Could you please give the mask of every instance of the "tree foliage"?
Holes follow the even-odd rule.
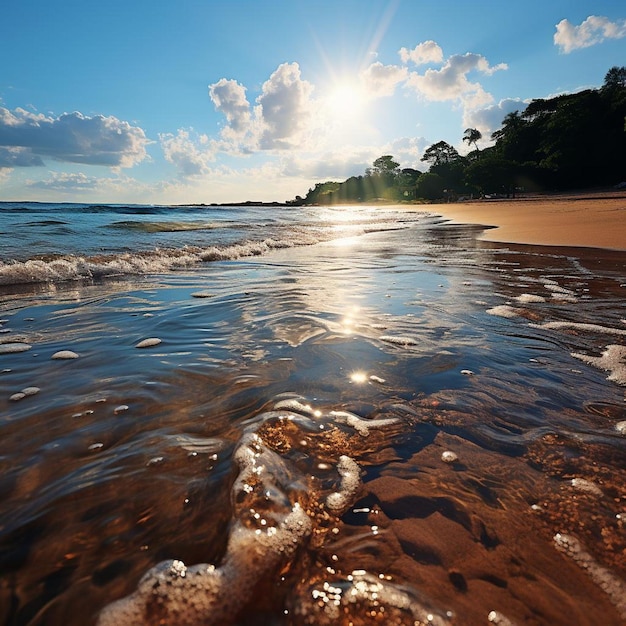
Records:
[[[464,194],[514,194],[516,189],[549,190],[579,189],[616,184],[626,180],[626,67],[615,66],[607,71],[602,88],[530,101],[525,109],[510,113],[504,118],[500,129],[492,134],[492,145],[479,151],[477,143],[483,137],[479,130],[471,128],[465,130],[462,141],[475,148],[465,157],[445,141],[436,142],[425,150],[421,160],[430,166],[426,175],[410,168],[400,169],[400,164],[390,155],[384,155],[375,160],[364,176],[352,177],[342,183],[334,182],[318,183],[298,204],[329,204],[341,202],[364,202],[382,198],[393,201],[422,199],[432,200]]]

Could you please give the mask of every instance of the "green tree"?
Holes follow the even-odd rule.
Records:
[[[374,160],[372,168],[368,168],[367,175],[396,176],[399,172],[400,164],[394,160],[393,156],[389,155],[384,155]]]
[[[469,147],[472,144],[474,144],[475,150],[478,151],[477,142],[482,138],[482,134],[479,130],[472,128],[467,128],[464,133],[462,140],[468,144]]]
[[[421,175],[418,179],[416,185],[416,193],[418,198],[423,198],[429,200],[436,200],[441,198],[444,196],[445,182],[441,176],[435,173],[428,172]]]
[[[603,88],[605,90],[610,90],[622,88],[626,88],[626,67],[621,67],[615,66],[608,70],[605,76]]]
[[[440,141],[426,149],[421,159],[421,160],[430,163],[431,168],[457,161],[460,159],[460,155],[456,149],[445,141]]]

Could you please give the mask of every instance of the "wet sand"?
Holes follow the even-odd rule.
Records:
[[[439,214],[455,223],[478,224],[493,227],[486,230],[480,238],[486,241],[574,247],[587,247],[626,250],[626,191],[605,191],[596,193],[550,195],[546,194],[526,195],[513,199],[484,200],[432,205],[429,209],[434,213]]]

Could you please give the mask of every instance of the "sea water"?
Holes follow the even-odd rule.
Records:
[[[382,207],[174,207],[1,203],[0,216],[0,623],[7,624],[516,624],[620,624],[624,619],[626,452],[626,252],[487,244],[478,240],[481,228],[447,224],[435,214]]]

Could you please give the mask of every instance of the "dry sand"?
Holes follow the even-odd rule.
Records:
[[[626,250],[626,191],[606,191],[597,193],[548,195],[528,195],[513,199],[486,200],[430,205],[430,211],[439,214],[455,223],[478,224],[494,227],[485,230],[480,239],[497,242],[575,247],[588,247],[618,250]]]

